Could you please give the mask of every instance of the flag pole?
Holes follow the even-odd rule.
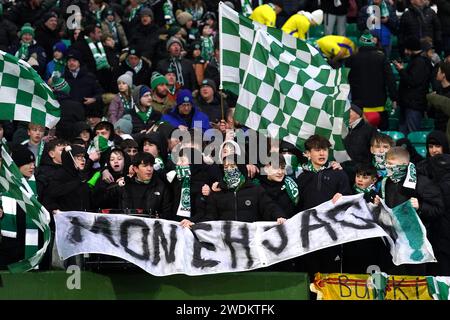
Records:
[[[220,102],[221,108],[221,112],[222,120],[225,120],[224,116],[223,87],[222,79],[223,73],[223,56],[222,51],[221,53],[223,47],[222,42],[222,35],[221,37],[222,31],[222,23],[219,23],[219,50],[220,54],[219,61],[219,71],[220,79],[219,90],[221,98],[221,104]],[[219,21],[221,21],[222,15],[222,8],[225,4],[221,1],[220,3],[219,1]]]

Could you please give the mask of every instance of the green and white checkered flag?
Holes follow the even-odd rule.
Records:
[[[262,29],[279,41],[287,52],[289,52],[307,64],[318,65],[327,64],[322,56],[316,49],[305,42],[286,33],[279,29],[265,26],[246,17],[240,14],[221,2],[219,6],[220,64],[221,88],[232,92],[238,96],[240,86],[243,82],[245,72],[249,63],[251,50],[257,30]]]
[[[37,200],[33,192],[28,183],[24,178],[8,153],[3,141],[1,148],[2,159],[2,164],[0,170],[0,191],[3,196],[14,199],[24,211],[27,216],[25,255],[24,259],[9,265],[8,267],[11,272],[24,272],[35,268],[41,261],[51,239],[51,233],[49,225],[50,220],[50,216],[48,212]],[[7,232],[13,236],[17,227],[15,223],[15,216],[10,212],[5,211],[0,226],[2,233]],[[44,242],[42,248],[38,248],[36,226],[43,234]]]
[[[0,119],[5,120],[16,120],[29,122],[45,126],[52,129],[60,119],[60,107],[52,91],[32,67],[28,63],[0,50]]]
[[[238,99],[234,118],[246,126],[257,131],[267,130],[267,135],[276,138],[285,140],[297,146],[303,151],[305,140],[314,134],[318,134],[328,139],[332,145],[334,158],[338,161],[344,161],[349,159],[343,143],[343,137],[347,134],[347,129],[343,119],[348,116],[350,105],[347,98],[350,88],[346,80],[346,71],[333,69],[327,64],[312,64],[310,60],[306,61],[300,59],[285,49],[282,44],[266,32],[258,29],[252,48],[248,65]]]
[[[432,296],[434,300],[450,300],[450,277],[446,277],[440,276],[434,277],[428,276],[427,278],[427,282],[430,295]]]
[[[241,0],[241,4],[242,10],[243,15],[247,17],[251,15],[253,11],[250,0]]]

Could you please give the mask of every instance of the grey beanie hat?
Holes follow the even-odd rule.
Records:
[[[119,129],[120,130],[125,134],[131,134],[133,128],[131,115],[127,114],[120,118],[114,125],[114,129],[117,130]]]
[[[183,48],[183,44],[179,38],[172,36],[174,37],[169,38],[166,45],[166,49],[169,50],[170,46],[174,43],[178,43],[181,47],[182,48]]]
[[[131,71],[127,71],[126,73],[121,75],[117,80],[117,82],[121,81],[127,84],[130,89],[132,89],[133,83],[133,73]]]

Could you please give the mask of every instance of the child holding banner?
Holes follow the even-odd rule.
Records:
[[[392,147],[386,154],[386,166],[387,176],[382,180],[381,194],[387,206],[393,208],[407,201],[409,201],[422,221],[426,228],[428,238],[434,249],[439,243],[439,227],[442,217],[445,213],[444,209],[444,205],[441,193],[438,187],[424,175],[416,175],[415,165],[410,162],[410,156],[407,150],[401,147]],[[390,274],[415,275],[427,275],[429,267],[424,264],[405,264],[398,266],[393,265],[391,259],[386,259],[386,268],[384,271]],[[407,216],[403,215],[407,220]]]

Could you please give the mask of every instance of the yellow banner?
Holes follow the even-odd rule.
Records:
[[[400,276],[396,275],[390,276],[387,279],[380,274],[374,277],[370,278],[368,274],[341,274],[337,273],[329,274],[324,274],[316,273],[314,283],[311,284],[311,291],[317,293],[317,300],[434,300],[429,292],[426,277],[420,276]]]

